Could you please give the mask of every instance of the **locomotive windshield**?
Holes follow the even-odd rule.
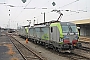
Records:
[[[78,32],[76,26],[72,26],[68,25],[65,26],[66,25],[62,26],[62,29],[64,33],[73,32]]]
[[[76,26],[71,26],[73,32],[78,32]]]
[[[68,26],[62,26],[62,31],[65,32],[69,32],[69,30]]]

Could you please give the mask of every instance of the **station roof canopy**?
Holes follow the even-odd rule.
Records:
[[[90,24],[90,19],[83,19],[85,20],[80,20],[72,21],[70,22],[77,24]]]

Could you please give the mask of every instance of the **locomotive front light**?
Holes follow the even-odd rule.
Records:
[[[73,46],[76,46],[76,44],[73,44]]]

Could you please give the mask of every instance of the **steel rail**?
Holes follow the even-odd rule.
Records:
[[[21,43],[14,38],[15,37],[9,36],[11,41],[19,52],[24,59],[24,60],[28,60],[27,59],[23,54],[18,48],[12,40],[13,38],[15,42],[16,41],[21,45],[27,49],[27,50],[31,52],[36,56],[40,59],[38,60],[46,60],[46,59],[40,56],[32,50]]]
[[[24,60],[27,60],[18,48],[12,40],[10,38],[10,40],[18,51],[21,55]]]

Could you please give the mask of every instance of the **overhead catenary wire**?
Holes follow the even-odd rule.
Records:
[[[20,13],[14,18],[15,21],[20,15],[24,11],[24,9],[21,10]],[[31,0],[24,6],[27,7],[28,5],[32,0]],[[6,8],[7,8],[7,5],[6,5]],[[9,6],[12,7],[12,5]],[[14,6],[14,7],[17,7],[17,6]],[[13,19],[13,18],[12,19]]]
[[[80,0],[76,0],[74,1],[69,3],[60,7],[59,8],[59,9],[65,7],[74,3]],[[65,10],[59,10],[62,11],[67,11]],[[44,12],[47,13],[51,13],[49,12]],[[38,17],[41,16],[40,14]],[[34,7],[34,9],[35,9],[35,8]],[[48,8],[47,7],[47,9],[48,9]],[[71,10],[70,9],[70,11],[71,11]]]
[[[22,9],[22,10],[19,14],[15,19],[17,19],[23,11],[26,8],[26,9],[30,9],[30,8],[26,8],[30,2],[32,1],[30,0],[28,4],[24,8],[24,9]],[[72,2],[63,6],[62,6],[63,7],[67,6],[68,5],[72,4],[80,0],[76,0],[77,1]],[[36,7],[32,8],[31,9],[36,9]],[[47,9],[47,8],[41,8],[41,9]],[[50,13],[50,12],[45,12],[45,13]],[[41,16],[40,14],[39,16]],[[58,7],[61,8],[61,7]],[[49,1],[48,1],[49,2]],[[37,8],[38,9],[38,8]],[[40,9],[40,8],[39,8]]]
[[[23,8],[26,9],[41,9],[46,10],[47,8],[46,7],[44,8],[45,7],[41,8],[33,7],[35,8]],[[48,1],[43,4],[44,5],[47,3],[51,1]],[[41,16],[41,14],[37,16],[33,16],[35,17],[37,17]],[[33,11],[31,14],[34,13]],[[32,18],[33,20],[33,17]]]
[[[62,8],[72,4],[80,0],[76,0],[74,1],[69,3],[58,8]]]
[[[20,13],[19,14],[15,19],[17,19],[24,10],[23,8]],[[29,5],[32,0],[30,0],[28,4],[27,2],[27,4],[24,8],[25,8]]]
[[[65,17],[72,16],[70,15],[80,14],[86,12],[84,13],[89,12],[87,9],[87,0],[86,2],[86,10],[79,10],[79,7],[78,9],[79,4],[77,2],[77,9],[76,13],[74,13],[64,16]],[[72,10],[71,12],[73,12]]]
[[[68,5],[72,4],[80,0],[76,0],[58,8],[62,8],[68,6]],[[34,9],[38,9],[38,8],[34,7]],[[45,12],[45,13],[50,13],[50,12]],[[18,18],[19,16],[15,17]],[[23,12],[21,11],[21,13],[19,15]],[[39,16],[41,16],[41,14]],[[35,17],[37,17],[36,15]],[[26,6],[27,6],[28,4]],[[41,9],[39,8],[39,9]],[[26,7],[25,7],[26,8]]]
[[[17,19],[23,11],[29,4],[31,1],[31,0],[29,2],[20,13],[15,19]],[[36,8],[35,6],[34,9]],[[43,9],[45,9],[44,7]],[[48,0],[48,2],[49,2],[49,1]],[[33,8],[32,7],[32,9],[33,9]]]
[[[80,0],[76,0],[74,1],[69,3],[60,7],[59,8],[59,9],[65,7],[74,3]],[[60,11],[64,11],[66,10],[62,10]]]

